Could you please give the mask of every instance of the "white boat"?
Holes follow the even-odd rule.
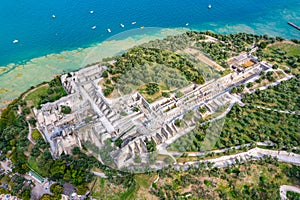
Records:
[[[209,4],[208,7],[210,10],[212,8],[211,4]]]
[[[137,23],[135,21],[131,23],[133,24],[133,25]]]
[[[142,26],[139,28],[143,29],[146,27]]]
[[[16,38],[15,40],[13,40],[14,45],[15,44],[19,42]]]
[[[96,26],[94,26],[90,29],[95,30],[96,28]]]
[[[111,28],[110,30],[108,27],[107,32],[111,33]]]
[[[53,14],[52,17],[53,19],[57,17]]]
[[[90,14],[93,14],[95,12],[92,10],[91,9]]]
[[[120,26],[123,28],[124,28],[124,26],[121,22]]]
[[[189,26],[189,23],[184,24],[187,26]]]

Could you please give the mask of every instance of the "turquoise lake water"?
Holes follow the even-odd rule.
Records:
[[[300,32],[286,24],[288,20],[300,26],[300,0],[230,0],[226,1],[214,0],[139,0],[128,0],[124,1],[116,0],[105,1],[101,0],[60,0],[44,1],[32,0],[28,1],[22,0],[1,0],[0,7],[0,67],[0,108],[7,104],[7,101],[16,97],[31,86],[50,79],[55,74],[77,69],[90,62],[96,61],[103,57],[107,57],[140,43],[153,39],[165,37],[166,35],[180,33],[183,29],[210,30],[220,33],[226,33],[245,32],[300,39]],[[94,58],[85,61],[86,56]],[[110,42],[100,43],[109,38]],[[14,45],[13,40],[20,41]],[[139,29],[143,25],[145,29]],[[209,4],[213,7],[208,9]],[[93,25],[97,28],[92,30]],[[92,50],[94,55],[90,56]],[[125,27],[120,26],[121,22]],[[112,32],[107,31],[108,27]],[[132,24],[134,20],[136,24]]]
[[[140,26],[169,28],[182,27],[188,22],[191,28],[204,30],[208,29],[224,33],[231,31],[233,32],[245,29],[259,34],[266,33],[273,35],[279,35],[290,38],[300,38],[300,32],[288,26],[286,21],[292,21],[300,24],[300,0],[230,0],[226,1],[214,0],[142,0],[138,1],[134,0],[128,0],[124,1],[116,0],[56,0],[46,1],[32,0],[28,1],[20,0],[1,0],[0,7],[0,22],[1,26],[0,37],[0,66],[18,62],[45,55],[51,53],[56,53],[81,47],[86,47],[90,45],[104,40],[114,34]],[[11,43],[15,39],[19,40],[18,44]],[[120,23],[125,24],[124,28],[120,28]],[[212,9],[208,9],[208,4],[212,4]],[[111,29],[112,33],[106,31],[107,27]],[[136,25],[131,24],[132,21],[137,21]],[[97,26],[95,30],[90,29],[93,26]],[[57,18],[52,18],[53,13]],[[94,13],[90,14],[91,9]]]

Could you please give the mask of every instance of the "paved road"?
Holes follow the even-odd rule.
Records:
[[[192,152],[188,153],[188,156],[201,156],[206,155],[210,153],[223,153],[227,151],[228,150],[237,149],[237,150],[242,148],[242,146],[249,147],[251,146],[251,143],[249,143],[242,145],[238,145],[233,147],[221,149],[203,152]],[[270,142],[257,142],[256,145],[259,146],[271,146],[275,145],[273,143],[269,141]],[[179,152],[174,152],[177,153],[181,153]]]
[[[293,186],[287,185],[283,185],[281,186],[280,187],[280,194],[281,200],[287,200],[287,199],[286,195],[287,191],[291,191],[297,193],[299,193],[300,195],[300,188]]]
[[[34,188],[31,191],[31,199],[40,199],[40,197],[44,194],[53,194],[50,192],[50,188],[45,189],[45,187],[42,187],[44,186],[36,183]]]
[[[40,197],[44,194],[48,194],[53,195],[50,191],[50,187],[54,182],[50,181],[52,182],[47,181],[47,179],[45,179],[43,183],[40,183],[38,182],[33,178],[27,174],[23,175],[23,176],[26,180],[30,180],[34,182],[35,186],[32,188],[31,193],[31,199],[36,200],[40,199]]]
[[[265,156],[270,156],[278,158],[278,161],[283,162],[300,165],[300,155],[298,154],[293,153],[285,151],[281,151],[269,150],[258,148],[254,148],[246,152],[240,153],[234,155],[224,156],[217,158],[205,160],[197,161],[182,163],[178,163],[179,166],[183,166],[185,170],[186,169],[187,169],[192,165],[196,167],[197,167],[199,162],[203,162],[207,163],[208,162],[213,163],[214,168],[215,167],[226,167],[233,164],[238,160],[242,162],[243,162],[250,159],[259,159]],[[176,165],[175,168],[177,168]]]

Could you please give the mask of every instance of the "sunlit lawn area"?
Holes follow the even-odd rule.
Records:
[[[33,90],[33,91],[27,94],[25,98],[25,101],[31,101],[35,107],[37,107],[41,99],[39,98],[43,95],[46,95],[49,88],[49,85],[47,84],[45,85],[39,86],[38,88]]]

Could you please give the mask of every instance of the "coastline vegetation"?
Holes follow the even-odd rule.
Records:
[[[61,78],[57,77],[52,80],[49,83],[40,85],[35,88],[25,96],[25,101],[32,104],[33,107],[40,108],[41,104],[44,104],[48,102],[53,102],[59,99],[67,94],[63,87],[61,86],[60,79]]]
[[[82,195],[89,188],[93,197],[98,198],[132,199],[142,197],[164,199],[187,198],[204,199],[252,199],[279,198],[279,186],[283,184],[300,184],[299,167],[279,162],[270,158],[238,164],[225,168],[216,168],[199,164],[199,168],[191,168],[187,171],[177,171],[171,168],[166,168],[156,173],[152,172],[136,175],[115,170],[103,165],[94,157],[76,147],[73,150],[73,155],[62,155],[58,160],[53,160],[49,150],[49,146],[34,127],[35,121],[32,114],[31,108],[40,108],[43,103],[54,101],[67,94],[61,85],[59,77],[27,93],[23,100],[24,94],[14,101],[2,112],[0,120],[0,160],[11,159],[14,166],[12,178],[5,174],[0,175],[2,182],[9,183],[11,190],[7,191],[0,187],[0,193],[11,193],[23,199],[30,199],[30,192],[31,188],[23,184],[25,180],[22,175],[32,169],[44,177],[57,183],[50,188],[54,195],[46,195],[41,199],[61,199],[62,186],[64,182],[72,183]],[[196,32],[192,31],[178,36],[171,36],[161,41],[154,41],[140,47],[136,47],[116,58],[117,62],[108,66],[108,70],[104,72],[105,84],[104,94],[108,97],[121,82],[121,76],[134,69],[138,70],[145,65],[164,65],[172,72],[176,71],[177,75],[173,78],[181,77],[182,82],[177,82],[176,88],[189,82],[204,84],[203,73],[188,59],[172,51],[182,50],[196,42],[195,47],[202,51],[205,55],[215,60],[223,67],[227,67],[225,59],[242,51],[249,51],[252,44],[259,46],[263,51],[258,50],[257,54],[260,58],[269,59],[279,53],[281,46],[275,46],[269,45],[277,41],[282,41],[282,38],[273,38],[244,33],[225,35],[216,34],[209,32]],[[299,115],[290,114],[264,110],[254,107],[258,105],[276,109],[299,110],[299,82],[296,78],[276,86],[244,97],[245,107],[234,106],[225,121],[225,125],[220,136],[220,141],[216,143],[216,148],[229,147],[249,142],[270,140],[275,143],[274,148],[280,149],[284,148],[291,151],[293,147],[299,147],[300,141],[299,128]],[[286,53],[283,53],[280,67],[287,65],[298,79],[299,61],[297,50],[284,46]],[[193,131],[192,145],[188,151],[199,151],[209,125],[199,126]],[[143,89],[151,95],[158,95],[168,96],[171,90],[161,83],[149,81],[147,86]],[[89,171],[96,170],[106,173],[107,179],[96,178]],[[28,122],[33,126],[32,139],[37,143],[33,144],[27,139],[29,131]],[[208,39],[205,35],[211,36],[220,41],[215,43],[210,42],[206,44],[202,40]],[[154,152],[156,148],[154,141],[149,141],[146,148]],[[184,120],[188,121],[193,118],[194,113],[187,113]],[[185,126],[185,121],[179,120],[174,124],[179,127]],[[67,107],[62,112],[72,112]],[[184,95],[178,91],[176,97]],[[206,112],[201,107],[200,112]],[[121,141],[115,141],[116,146]],[[158,181],[155,181],[158,173]],[[159,46],[162,50],[157,50]]]

